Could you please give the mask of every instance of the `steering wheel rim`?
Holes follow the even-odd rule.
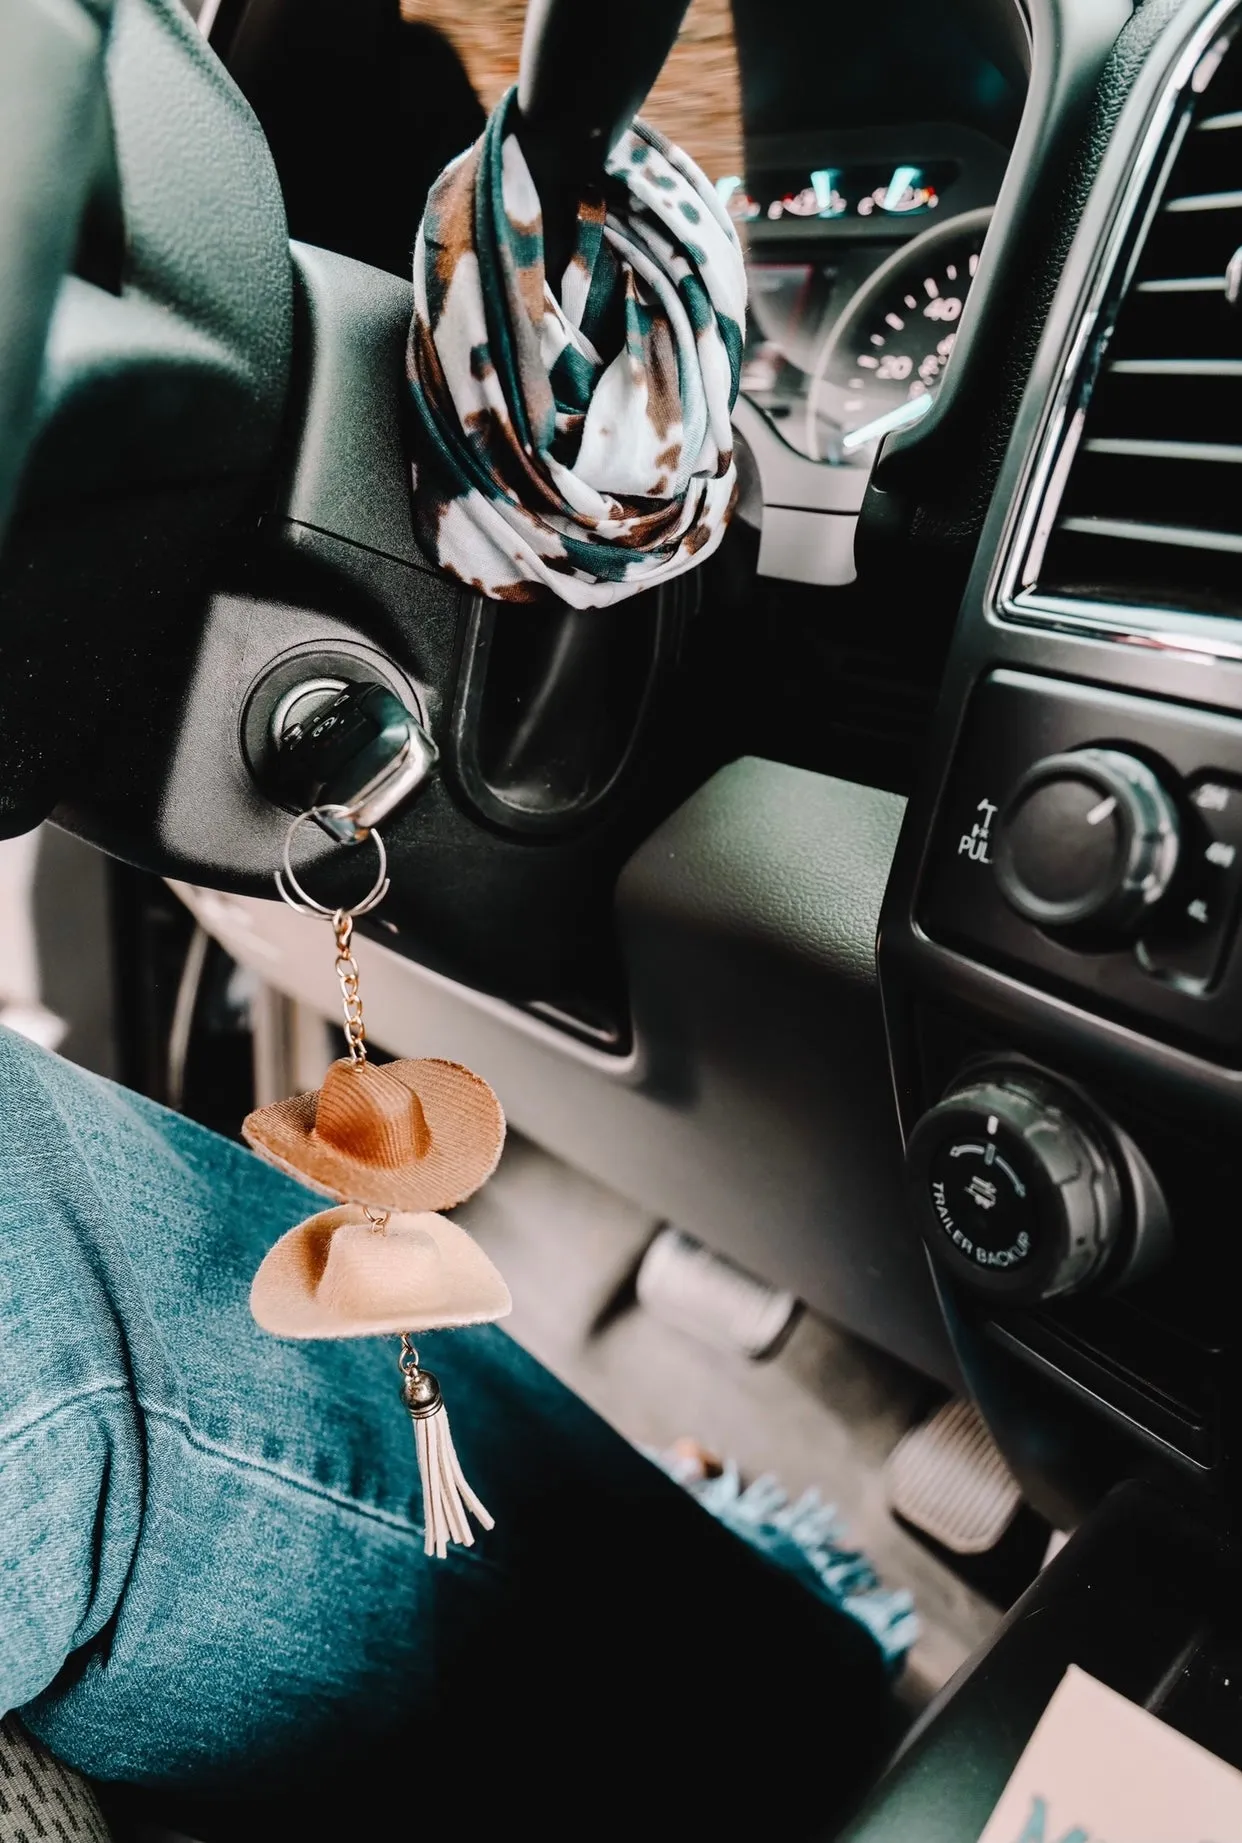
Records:
[[[60,283],[72,259],[77,229],[107,122],[103,59],[114,0],[10,0],[0,11],[0,538],[6,527],[33,428],[43,354]]]

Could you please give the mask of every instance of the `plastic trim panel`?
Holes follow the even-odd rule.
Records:
[[[441,1055],[468,1061],[493,1082],[516,1129],[805,1300],[829,1317],[952,1385],[957,1374],[926,1265],[904,1213],[900,1149],[876,986],[874,931],[904,803],[896,796],[768,762],[745,758],[718,773],[641,846],[622,873],[616,908],[633,1009],[635,1051],[626,1056],[602,1053],[512,1006],[449,979],[361,935],[354,938],[377,1042],[396,1053]],[[320,930],[274,903],[177,886],[209,932],[266,981],[330,1018],[340,1011],[330,956]]]

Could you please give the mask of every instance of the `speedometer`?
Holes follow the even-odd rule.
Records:
[[[928,408],[951,355],[992,212],[984,208],[941,223],[906,244],[887,259],[859,289],[832,328],[815,362],[806,403],[806,450],[816,460],[839,462],[863,458],[886,430],[917,420]]]

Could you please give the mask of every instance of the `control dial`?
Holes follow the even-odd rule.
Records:
[[[998,1071],[956,1087],[921,1119],[910,1136],[908,1157],[922,1232],[934,1256],[961,1280],[1009,1304],[1030,1304],[1088,1286],[1123,1253],[1128,1230],[1125,1193],[1114,1154],[1075,1097],[1044,1078],[1025,1072]]]
[[[1180,850],[1177,809],[1155,773],[1143,761],[1115,749],[1083,748],[1048,757],[1031,767],[1019,782],[999,819],[996,852],[996,882],[1011,907],[1024,918],[1043,928],[1085,928],[1121,936],[1136,932],[1171,884]]]

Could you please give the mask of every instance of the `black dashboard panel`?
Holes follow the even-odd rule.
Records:
[[[928,850],[916,916],[928,939],[955,946],[1069,996],[1234,1067],[1242,1067],[1242,959],[1234,935],[1242,883],[1242,723],[1211,712],[1001,669],[976,688]],[[1111,748],[1115,741],[1150,767],[1170,793],[1177,814],[1178,858],[1170,887],[1130,937],[1041,927],[1012,908],[998,878],[998,840],[1019,781],[1043,758]],[[1084,841],[1105,834],[1111,816],[1090,824],[1110,796],[1102,788],[1087,816]],[[1071,816],[1053,814],[1064,830]]]
[[[1131,214],[1161,210],[1159,188],[1189,110],[1232,119],[1242,49],[1227,50],[1237,13],[1225,5],[1143,9],[1122,36],[1113,69],[1128,92],[1064,269],[984,531],[950,656],[924,779],[911,802],[881,923],[880,970],[904,1130],[984,1064],[1024,1071],[1115,1128],[1138,1152],[1168,1206],[1172,1248],[1149,1278],[1049,1297],[1016,1313],[998,1309],[970,1285],[943,1279],[941,1294],[962,1362],[999,1441],[1034,1501],[1060,1520],[1073,1520],[1116,1478],[1148,1468],[1227,1477],[1242,1444],[1237,1382],[1242,1350],[1230,1305],[1238,1276],[1233,1234],[1242,1118],[1242,1006],[1237,989],[1235,791],[1242,766],[1242,601],[1202,608],[1195,544],[1180,543],[1185,590],[1137,620],[1102,583],[1078,582],[1072,603],[1014,592],[1016,565],[1028,554],[1047,484],[1054,517],[1076,442],[1065,444],[1060,473],[1045,465],[1054,419],[1083,416],[1101,370],[1081,364],[1097,332],[1120,322],[1130,282],[1167,281],[1165,330],[1187,324],[1197,298],[1227,289],[1226,273],[1140,269]],[[1101,765],[1161,811],[1128,912],[1102,906],[1098,928],[1047,920],[997,864],[1021,854],[1051,881],[1090,883],[1087,823],[1113,824],[1113,808],[1083,791],[1101,771]],[[1224,220],[1242,179],[1224,140],[1218,171],[1170,215]],[[1054,789],[1045,814],[1059,815],[1034,855],[1021,832],[1024,794],[1034,786]],[[1159,430],[1161,466],[1179,462],[1169,444],[1201,440],[1202,430]],[[1177,849],[1152,856],[1155,835],[1181,834]],[[1186,460],[1227,466],[1227,456],[1195,453]]]

